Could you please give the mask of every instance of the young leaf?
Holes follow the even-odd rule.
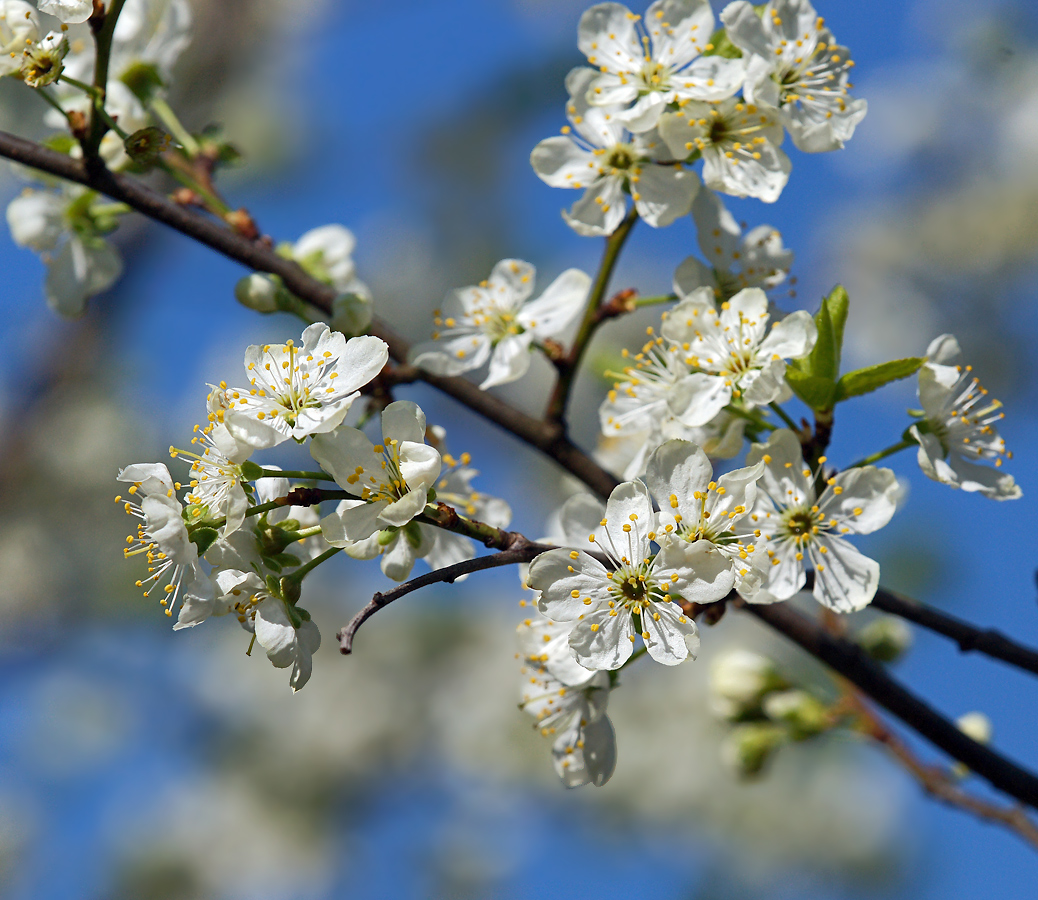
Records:
[[[849,310],[849,297],[842,285],[837,285],[825,299],[822,304],[827,308],[832,325],[835,354],[835,370],[834,377],[838,377],[841,361],[845,326]]]
[[[834,380],[807,373],[791,367],[787,367],[786,374],[786,380],[794,392],[803,402],[816,411],[832,409],[836,387]]]
[[[836,386],[835,398],[836,402],[852,397],[869,393],[891,382],[905,378],[913,374],[926,362],[926,358],[904,358],[860,369],[846,374],[840,378]]]

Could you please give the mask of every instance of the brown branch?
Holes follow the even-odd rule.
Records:
[[[855,685],[859,690],[900,719],[933,744],[992,784],[995,788],[1029,806],[1038,809],[1038,778],[990,748],[975,741],[896,681],[881,667],[870,659],[860,647],[846,640],[829,635],[820,625],[792,608],[787,602],[768,606],[743,604],[745,610],[794,642]]]
[[[978,652],[1038,675],[1038,652],[1016,642],[995,630],[983,630],[913,599],[907,598],[881,587],[872,602],[873,607],[903,618],[951,639],[957,643],[961,652]]]
[[[487,556],[479,557],[436,570],[413,579],[389,591],[376,593],[368,604],[356,614],[346,626],[337,633],[341,654],[351,654],[355,636],[360,627],[377,612],[394,601],[420,588],[437,583],[453,583],[457,578],[470,573],[487,569],[527,562],[551,547],[530,542],[516,533],[514,545],[509,549]]]

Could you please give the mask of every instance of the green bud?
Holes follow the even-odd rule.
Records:
[[[785,680],[780,675],[771,660],[746,650],[738,649],[725,653],[713,662],[710,672],[710,704],[713,711],[723,719],[737,720],[749,717],[759,716],[761,701],[767,693],[787,687]]]
[[[763,710],[768,717],[774,721],[784,723],[789,727],[790,735],[794,740],[803,740],[828,730],[831,724],[825,705],[806,691],[795,689],[768,694],[763,703]]]
[[[124,147],[128,155],[133,162],[145,167],[149,167],[155,163],[163,152],[168,149],[171,141],[171,136],[163,130],[155,126],[149,126],[133,133],[124,140]]]
[[[435,504],[437,495],[435,489],[429,487],[427,495],[427,504]]]
[[[294,606],[298,601],[301,595],[301,582],[297,579],[295,579],[290,576],[281,577],[280,584],[282,597],[290,604]]]
[[[413,521],[406,524],[403,528],[403,532],[408,542],[413,549],[417,550],[420,546],[422,542],[422,535],[418,523]]]
[[[248,308],[261,313],[271,313],[280,309],[279,296],[279,287],[270,276],[258,273],[253,273],[239,280],[235,288],[235,296],[239,303]]]
[[[250,460],[246,460],[240,467],[243,478],[248,481],[254,481],[260,479],[263,474],[263,468]]]
[[[364,333],[371,323],[373,315],[372,308],[372,301],[368,298],[352,293],[338,295],[333,302],[332,315],[330,323],[331,327],[347,336],[354,336]]]
[[[120,79],[137,97],[144,105],[148,105],[158,90],[164,86],[163,82],[155,66],[148,63],[138,62],[124,71]]]
[[[194,529],[189,532],[189,540],[197,546],[199,556],[203,555],[209,548],[219,538],[219,532],[214,528],[206,526],[202,526]]]
[[[397,527],[390,527],[390,528],[379,532],[377,542],[379,546],[386,547],[396,538],[398,531]]]
[[[749,778],[760,774],[772,755],[786,739],[786,730],[780,726],[768,723],[746,723],[736,727],[725,739],[721,748],[722,761],[740,778]]]
[[[890,663],[899,659],[912,645],[913,637],[909,626],[899,618],[891,616],[881,616],[868,623],[857,636],[856,641],[868,655],[878,662]]]

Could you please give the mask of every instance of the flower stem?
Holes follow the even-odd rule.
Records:
[[[282,505],[276,500],[254,506],[247,509],[245,514],[246,518],[256,515],[259,515],[282,507]]]
[[[344,548],[336,547],[332,547],[327,550],[282,579],[284,581],[299,583],[314,569],[340,552]]]
[[[640,297],[630,301],[630,305],[635,308],[639,308],[671,302],[678,300],[677,294],[672,294],[649,297]]]
[[[778,403],[773,401],[768,406],[778,415],[787,426],[789,428],[795,432],[799,433],[800,429],[795,422]]]
[[[904,449],[917,445],[915,441],[908,440],[906,439],[868,456],[846,467],[849,468],[855,468],[869,465],[899,452]]]
[[[192,158],[197,157],[200,151],[199,145],[195,138],[184,126],[164,98],[156,96],[151,101],[149,105],[151,110],[169,130],[172,135],[184,149],[188,156]]]
[[[730,405],[724,409],[731,414],[749,422],[756,427],[771,431],[777,430],[777,426],[765,420],[760,416],[748,411],[739,408],[733,405]]]
[[[103,19],[99,27],[94,30],[94,39],[96,48],[93,87],[94,98],[89,136],[82,144],[85,158],[97,160],[101,141],[108,128],[104,111],[104,106],[113,36],[117,22],[126,0],[112,0],[110,7],[103,15]],[[95,27],[93,17],[90,26]]]
[[[92,97],[97,95],[97,88],[76,79],[68,76],[63,73],[56,79],[61,82],[66,83],[86,93]]]
[[[598,311],[605,297],[610,280],[624,245],[638,218],[637,210],[633,207],[614,232],[607,238],[604,254],[591,289],[586,310],[569,355],[559,363],[559,378],[548,406],[545,418],[548,423],[562,423],[571,389],[584,353],[600,320]]]
[[[293,478],[297,478],[320,481],[330,481],[334,482],[334,478],[323,472],[292,470],[263,469],[261,474],[257,478],[273,478],[278,477]]]

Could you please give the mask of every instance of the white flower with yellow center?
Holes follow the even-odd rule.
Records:
[[[759,587],[761,581],[751,561],[756,550],[754,530],[749,514],[756,501],[756,485],[764,470],[763,462],[726,473],[715,480],[710,460],[699,446],[689,441],[672,440],[659,447],[647,462],[645,481],[660,507],[656,522],[657,542],[686,554],[688,565],[700,580],[710,579],[708,588],[725,594],[737,585],[742,589],[753,591]]]
[[[250,387],[228,389],[224,422],[235,439],[255,448],[271,447],[291,438],[299,441],[310,435],[326,433],[338,427],[359,395],[359,389],[376,377],[388,360],[388,346],[381,339],[370,336],[355,337],[349,340],[323,323],[316,323],[304,329],[299,347],[291,340],[283,344],[251,345],[245,353],[245,365],[250,382]]]
[[[790,598],[804,587],[806,581],[805,560],[815,569],[813,594],[820,603],[842,614],[862,609],[871,602],[879,585],[879,564],[860,553],[842,535],[872,533],[888,523],[896,510],[898,481],[891,470],[869,466],[847,469],[826,480],[820,497],[816,492],[817,475],[804,464],[799,440],[793,432],[782,428],[773,432],[766,445],[755,444],[746,458],[749,465],[762,461],[766,467],[757,486],[757,501],[750,518],[760,535],[754,557],[762,578],[761,590],[744,596],[749,602],[768,603]]]
[[[337,512],[321,521],[330,542],[366,540],[379,531],[389,528],[402,529],[423,511],[428,501],[428,491],[435,483],[441,468],[440,453],[425,443],[426,419],[421,409],[411,401],[394,401],[382,411],[383,442],[375,446],[358,428],[342,427],[332,433],[316,435],[311,442],[311,454],[342,488],[360,499],[363,503],[348,506],[341,504]]]
[[[294,694],[306,684],[312,673],[312,655],[320,648],[321,638],[317,625],[312,621],[308,612],[271,593],[263,579],[256,575],[228,569],[221,571],[217,577],[223,598],[244,629],[252,633],[276,668],[291,668],[290,685]]]
[[[1023,494],[1011,475],[999,471],[1005,458],[1013,458],[994,426],[1004,415],[1001,402],[988,397],[988,392],[973,374],[972,367],[963,365],[960,347],[954,336],[946,334],[934,339],[927,351],[928,362],[919,369],[919,395],[924,414],[923,422],[910,428],[910,433],[919,444],[918,461],[924,473],[934,480],[997,500],[1016,499]],[[978,465],[982,462],[993,463],[993,467]]]
[[[792,162],[780,148],[784,134],[778,111],[771,107],[732,98],[719,103],[689,102],[676,112],[663,114],[659,123],[659,133],[676,158],[683,159],[696,152],[701,153],[704,163],[702,180],[707,187],[736,197],[753,197],[769,203],[778,199],[789,177]]]
[[[565,270],[536,300],[528,300],[534,289],[535,269],[530,263],[507,258],[495,266],[488,280],[479,285],[460,289],[447,296],[444,313],[436,312],[433,341],[419,346],[412,353],[412,362],[435,374],[453,376],[482,367],[489,360],[489,373],[480,386],[484,389],[520,379],[529,369],[531,345],[536,341],[560,340],[586,304],[591,282],[588,274],[576,269]]]
[[[588,9],[581,18],[578,29],[578,47],[599,71],[588,87],[588,102],[598,105],[622,104],[630,107],[619,117],[634,132],[644,132],[653,128],[669,104],[692,100],[720,100],[734,95],[740,89],[744,76],[743,60],[700,55],[713,48],[709,42],[716,23],[708,0],[658,0],[649,6],[643,19],[619,3],[603,3]]]
[[[804,152],[823,152],[841,148],[867,113],[866,100],[851,98],[848,92],[850,71],[854,64],[846,47],[837,45],[809,0],[770,0],[761,12],[744,0],[727,5],[721,14],[729,39],[742,49],[747,60],[744,93],[748,101],[778,107],[783,121],[798,149]]]
[[[68,39],[61,33],[49,32],[43,39],[25,48],[23,52],[19,73],[23,81],[32,88],[41,88],[53,84],[63,72],[63,61],[69,50]]]
[[[616,756],[615,732],[606,712],[610,688],[608,673],[580,670],[585,676],[575,684],[566,684],[559,680],[539,661],[542,655],[534,646],[525,656],[521,671],[520,708],[536,719],[536,727],[542,735],[553,739],[552,755],[554,768],[566,787],[577,787],[588,783],[600,786],[607,782],[615,770]]]
[[[583,190],[584,194],[563,217],[574,230],[585,236],[607,235],[615,231],[626,215],[629,194],[640,217],[652,227],[665,227],[687,213],[699,187],[698,176],[674,161],[663,142],[654,131],[639,136],[630,134],[620,119],[618,106],[594,107],[586,101],[588,84],[597,77],[593,70],[578,67],[569,73],[566,83],[570,96],[566,112],[571,125],[563,129],[564,135],[545,139],[531,153],[531,164],[538,176],[550,186]]]
[[[127,558],[144,554],[148,564],[148,577],[136,582],[148,597],[157,586],[162,585],[161,601],[167,616],[172,616],[177,600],[181,601],[180,613],[174,631],[198,624],[212,614],[215,594],[212,583],[200,566],[196,545],[190,540],[176,492],[180,485],[173,482],[167,468],[160,464],[135,464],[120,470],[117,480],[131,484],[128,491],[129,499],[117,497],[116,502],[122,502],[127,513],[141,520],[134,535],[128,537],[124,554]]]
[[[665,547],[654,556],[650,544],[655,538],[652,503],[645,485],[625,481],[611,493],[599,537],[590,534],[590,539],[604,554],[612,570],[584,551],[559,549],[540,554],[530,566],[528,586],[541,593],[540,610],[558,622],[576,622],[568,642],[577,662],[588,669],[618,669],[630,658],[637,635],[641,635],[649,655],[662,664],[675,665],[696,654],[700,642],[695,623],[685,615],[678,601],[683,597],[694,602],[713,602],[727,593],[713,588],[688,566],[685,554],[677,554]]]
[[[718,313],[712,289],[700,288],[673,309],[661,327],[663,336],[681,348],[687,364],[701,370],[700,388],[681,416],[689,425],[706,424],[734,399],[750,408],[789,398],[790,392],[785,380],[786,360],[804,356],[812,350],[817,339],[817,327],[807,311],[797,311],[780,320],[768,331],[769,316],[767,295],[760,288],[746,288],[722,304]]]
[[[700,190],[692,206],[692,215],[696,225],[698,242],[707,264],[694,257],[687,258],[679,267],[674,276],[674,291],[681,300],[700,287],[711,287],[717,301],[727,300],[746,287],[756,287],[767,290],[776,286],[786,279],[793,262],[793,253],[783,246],[781,234],[769,225],[760,225],[743,234],[742,229],[715,192],[705,188]]]
[[[21,67],[22,55],[27,46],[33,45],[39,38],[39,23],[36,10],[29,4],[20,0],[0,0],[0,77],[18,73]]]

